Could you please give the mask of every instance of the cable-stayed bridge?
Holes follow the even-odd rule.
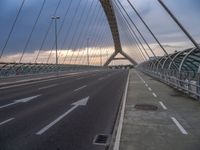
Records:
[[[198,43],[198,31],[191,31],[174,9],[179,7],[179,3],[161,0],[147,0],[143,2],[136,0],[43,0],[34,1],[30,0],[13,1],[9,0],[0,2],[1,13],[0,40],[0,149],[11,150],[25,150],[29,149],[38,150],[63,150],[67,149],[72,150],[106,149],[121,150],[174,149],[178,150],[199,149],[200,131],[198,127],[200,123],[198,119],[200,112],[198,100],[200,95],[200,80],[199,75],[200,67],[200,47]],[[184,0],[179,11],[182,12],[187,3],[190,7],[198,6],[198,2]],[[179,31],[171,30],[175,33],[168,34],[168,25]],[[166,18],[156,18],[160,15]],[[166,26],[161,25],[163,21]],[[170,21],[169,25],[165,20]]]

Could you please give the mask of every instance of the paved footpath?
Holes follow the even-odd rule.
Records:
[[[196,100],[190,98],[168,86],[160,82],[155,80],[148,76],[140,72],[131,69],[129,82],[127,99],[125,109],[125,114],[123,122],[122,132],[121,137],[119,150],[200,150],[200,103]],[[136,104],[148,104],[153,105],[159,108],[156,110],[145,110],[141,109],[141,107],[135,108]],[[149,107],[142,107],[145,109],[149,109]]]

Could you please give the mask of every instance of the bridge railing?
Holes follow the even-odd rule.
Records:
[[[61,72],[66,72],[77,71],[86,70],[103,69],[107,67],[94,66],[82,65],[76,65],[58,64],[60,65],[52,64],[44,64],[34,63],[36,64],[30,63],[0,63],[0,78],[3,77],[17,76],[22,75],[40,74],[48,73]]]
[[[139,70],[147,74],[152,77],[157,79],[162,82],[163,82],[172,87],[177,89],[194,98],[200,100],[200,74],[193,75],[193,72],[179,72],[175,70],[166,70],[162,69],[157,71],[150,70],[146,68],[144,68],[138,67]]]

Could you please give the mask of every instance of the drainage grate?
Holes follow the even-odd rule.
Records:
[[[148,104],[137,104],[136,103],[135,108],[141,110],[146,110],[155,111],[159,108],[157,106]]]
[[[93,144],[97,145],[101,145],[105,146],[109,145],[110,136],[105,134],[98,134],[100,135],[96,135],[93,141]]]

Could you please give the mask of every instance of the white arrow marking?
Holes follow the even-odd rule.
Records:
[[[37,96],[33,96],[22,99],[18,100],[15,100],[14,102],[1,106],[0,105],[0,109],[8,107],[19,103],[25,103],[31,101],[31,100],[36,98],[40,96],[41,95],[35,95]]]
[[[57,118],[52,122],[37,132],[36,135],[40,135],[44,133],[45,132],[54,125],[61,120],[66,116],[69,114],[75,109],[80,106],[86,106],[88,102],[89,98],[89,96],[87,97],[82,99],[78,101],[71,104],[72,105],[74,106],[71,108],[63,114]]]

